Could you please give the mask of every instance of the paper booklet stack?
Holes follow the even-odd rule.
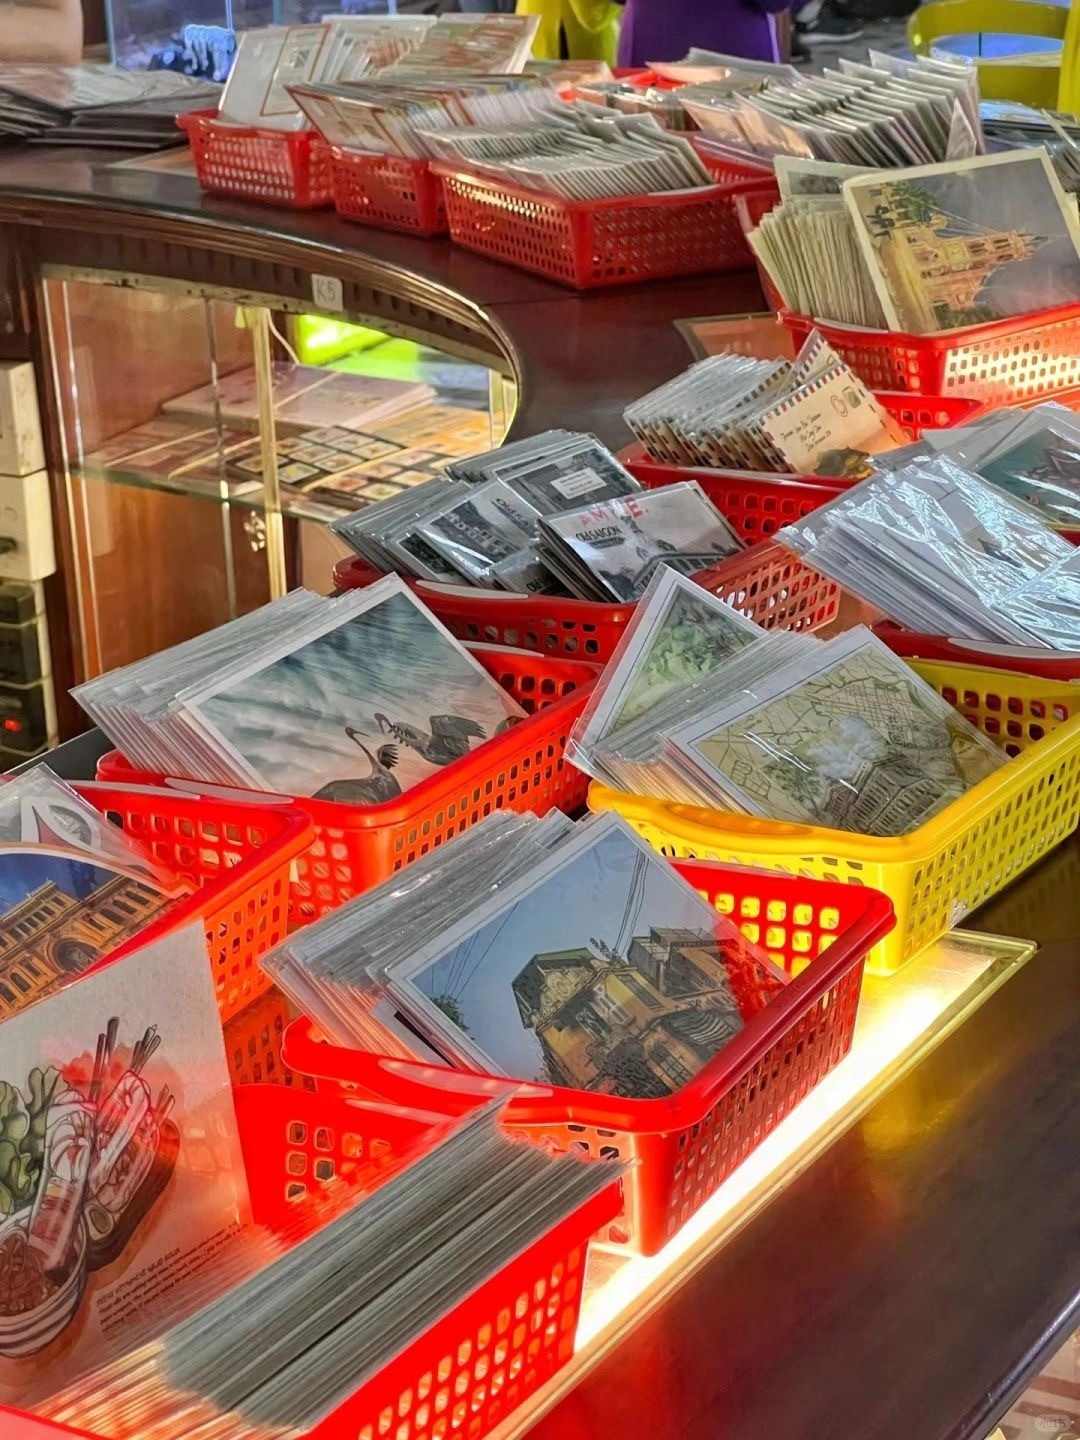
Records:
[[[377,571],[406,573],[431,582],[521,593],[546,593],[612,602],[636,598],[662,561],[690,572],[709,568],[740,548],[739,538],[695,482],[645,492],[595,436],[553,430],[447,466],[445,477],[335,522],[333,529]]]
[[[623,412],[628,425],[653,459],[675,465],[855,478],[871,473],[872,457],[904,443],[904,433],[870,391],[815,330],[793,362],[720,354],[700,361],[682,375],[636,401]]]

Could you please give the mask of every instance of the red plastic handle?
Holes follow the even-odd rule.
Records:
[[[544,1087],[522,1087],[518,1082],[476,1076],[465,1072],[346,1049],[323,1041],[311,1021],[303,1016],[288,1025],[282,1037],[282,1058],[286,1066],[304,1075],[356,1086],[365,1096],[398,1106],[413,1106],[451,1118],[458,1118],[497,1096],[505,1096],[522,1089],[534,1090],[537,1094],[550,1094]]]

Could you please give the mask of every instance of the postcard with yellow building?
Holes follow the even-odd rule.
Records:
[[[845,180],[842,191],[890,329],[911,334],[930,334],[978,325],[1080,301],[1080,234],[1075,207],[1065,194],[1044,150],[1026,150],[904,170],[875,172]]]

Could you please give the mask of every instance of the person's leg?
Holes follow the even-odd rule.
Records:
[[[620,8],[609,0],[564,0],[561,11],[561,20],[568,58],[575,60],[589,60],[604,61],[615,66],[620,14]]]

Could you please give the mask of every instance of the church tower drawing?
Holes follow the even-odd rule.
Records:
[[[875,250],[891,290],[904,296],[904,313],[920,313],[927,329],[949,328],[999,318],[986,286],[1004,267],[1033,259],[1048,242],[1049,237],[1019,228],[998,230],[962,214],[951,213],[927,185],[885,179],[878,185],[866,187],[867,207],[863,212]]]
[[[120,875],[85,899],[74,899],[50,880],[0,916],[0,1021],[45,994],[62,981],[75,976],[130,937],[161,909],[163,896],[134,879]]]

